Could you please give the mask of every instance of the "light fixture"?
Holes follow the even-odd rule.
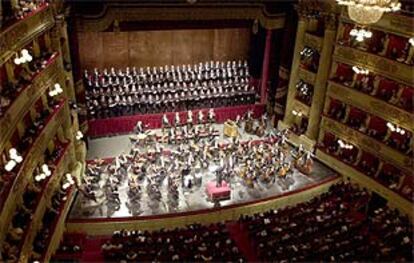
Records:
[[[76,136],[75,136],[77,140],[81,140],[84,136],[82,132],[81,131],[77,131]]]
[[[17,65],[23,64],[29,62],[30,62],[34,59],[33,58],[29,53],[27,49],[23,49],[21,52],[21,56],[19,57],[16,53],[16,58],[14,59],[14,63]]]
[[[23,159],[21,155],[19,154],[15,148],[11,148],[9,151],[9,155],[11,160],[13,160],[17,163],[21,163]]]
[[[366,30],[362,28],[358,29],[359,28],[354,28],[349,32],[350,36],[355,37],[355,39],[359,42],[363,42],[364,40],[372,37],[372,32],[368,30]]]
[[[396,132],[400,134],[401,135],[403,135],[407,132],[402,128],[389,122],[386,123],[388,124],[386,124],[390,131],[392,132]]]
[[[336,142],[338,142],[340,148],[345,149],[351,150],[355,147],[351,144],[346,143],[340,139]]]
[[[414,47],[414,37],[412,37],[408,40],[410,44],[410,45]]]
[[[356,66],[353,66],[352,69],[356,74],[364,75],[368,75],[369,74],[369,70],[368,69],[364,69]]]
[[[17,164],[16,161],[12,160],[8,161],[6,165],[5,164],[4,169],[8,172],[12,171]]]
[[[315,50],[311,48],[307,47],[304,47],[302,51],[300,53],[301,56],[309,57],[313,55],[315,52]]]
[[[51,175],[51,172],[47,164],[43,164],[41,167],[43,173],[48,177]]]
[[[356,22],[363,25],[374,24],[380,20],[384,13],[400,11],[401,5],[398,0],[337,0],[337,4],[347,6],[348,12],[349,17]]]
[[[59,83],[55,83],[53,89],[50,90],[48,94],[49,94],[49,96],[53,97],[58,95],[62,93],[63,91],[63,90],[60,85]]]
[[[300,110],[292,110],[292,114],[295,116],[301,117],[303,114]]]
[[[65,180],[62,185],[62,190],[66,190],[67,189],[76,182],[73,179],[72,175],[69,173],[68,172],[65,176]]]

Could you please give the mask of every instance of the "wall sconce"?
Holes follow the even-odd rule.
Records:
[[[405,134],[405,130],[401,128],[396,125],[393,124],[389,122],[387,122],[387,126],[391,131],[392,132],[396,132],[400,134],[400,135],[404,135]]]
[[[368,69],[364,69],[356,66],[353,66],[352,69],[356,74],[367,75],[369,74],[369,70]]]
[[[412,37],[409,39],[409,43],[412,44],[410,45],[414,47],[414,37]]]
[[[63,184],[62,185],[62,190],[67,190],[70,186],[74,184],[76,182],[73,179],[72,175],[69,173],[68,172],[65,176],[65,180]]]
[[[292,114],[295,116],[301,117],[303,114],[300,110],[296,111],[298,110],[292,110]]]
[[[8,172],[12,171],[19,162],[20,164],[23,160],[23,157],[19,154],[15,148],[11,148],[9,151],[9,154],[10,160],[5,164],[4,169]]]
[[[355,28],[350,31],[350,36],[354,37],[358,42],[363,42],[364,40],[372,37],[372,32],[364,29],[357,29]]]
[[[302,51],[300,53],[301,56],[309,57],[313,55],[315,52],[312,48],[306,47],[304,47]]]
[[[23,49],[21,52],[21,57],[18,56],[16,52],[16,58],[14,59],[14,63],[17,65],[23,64],[29,62],[30,62],[34,59],[33,58],[29,53],[27,49]]]
[[[77,132],[75,136],[77,140],[81,140],[84,136],[82,132],[81,131],[77,131]]]
[[[63,89],[61,87],[59,83],[55,83],[57,84],[54,84],[54,86],[52,90],[50,90],[48,94],[49,94],[49,96],[53,97],[58,95],[62,93],[63,93]]]
[[[346,143],[343,141],[339,139],[338,142],[340,148],[352,150],[354,147],[353,145]]]

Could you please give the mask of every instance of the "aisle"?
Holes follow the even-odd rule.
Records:
[[[248,235],[247,228],[242,224],[238,222],[230,222],[226,224],[227,228],[229,231],[230,236],[235,242],[239,250],[245,257],[248,262],[258,262],[258,257],[256,252],[252,246],[252,243]]]

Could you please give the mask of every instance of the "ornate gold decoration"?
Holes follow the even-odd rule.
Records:
[[[379,56],[355,49],[339,45],[336,45],[334,53],[334,60],[351,65],[355,65],[364,68],[368,69],[371,71],[376,72],[391,79],[404,83],[411,86],[414,85],[413,70],[412,66]]]
[[[414,218],[414,211],[412,208],[413,203],[408,200],[399,194],[389,189],[373,179],[362,173],[350,166],[329,155],[318,149],[316,153],[317,158],[325,164],[338,172],[338,173],[350,178],[354,181],[372,191],[376,192],[389,201],[390,205],[398,208],[405,213],[412,219]]]
[[[322,129],[326,130],[351,143],[358,146],[361,149],[374,155],[379,157],[381,159],[393,164],[411,174],[411,169],[413,166],[413,159],[408,157],[401,153],[379,142],[374,139],[351,128],[343,124],[333,120],[326,117],[323,117],[321,124]]]
[[[400,126],[412,132],[414,131],[414,115],[369,95],[347,87],[331,81],[329,81],[328,91],[327,94],[331,97],[342,101],[347,104],[355,106],[373,115],[375,115]]]
[[[305,33],[304,40],[304,45],[307,46],[311,47],[311,48],[315,49],[320,53],[322,49],[323,43],[323,38],[317,36],[310,33]]]
[[[9,28],[4,31],[0,33],[0,64],[2,64],[9,58],[13,55],[14,51],[25,45],[26,43],[30,41],[36,36],[47,30],[53,26],[54,22],[53,12],[51,8],[48,7],[31,16],[18,22]]]
[[[54,58],[56,59],[36,77],[31,85],[22,91],[22,94],[19,95],[7,111],[5,116],[0,119],[0,152],[2,152],[4,148],[6,143],[12,135],[15,130],[16,126],[24,116],[24,115],[41,96],[51,86],[59,80],[60,76],[63,72],[62,64],[58,62],[58,58]]]
[[[283,27],[285,22],[285,17],[283,13],[275,15],[267,14],[263,4],[250,4],[245,6],[231,5],[232,4],[219,6],[206,4],[193,6],[173,6],[168,8],[161,8],[155,5],[141,5],[135,7],[109,6],[99,15],[92,17],[79,17],[77,21],[77,27],[79,31],[86,31],[99,32],[104,31],[110,27],[116,19],[120,22],[149,21],[154,21],[154,19],[160,21],[167,21],[188,20],[192,21],[203,20],[228,20],[235,19],[258,20],[262,26],[268,29],[279,29]]]
[[[298,69],[298,73],[299,79],[300,79],[312,85],[315,85],[316,78],[316,74],[310,71],[304,69],[300,67]]]
[[[21,197],[30,177],[25,175],[31,175],[36,166],[35,164],[39,162],[44,152],[48,146],[49,140],[35,140],[29,152],[23,161],[21,169],[18,173],[15,178],[9,194],[4,204],[0,209],[0,237],[3,237],[6,231],[12,216],[14,212],[17,205],[17,200]],[[59,110],[52,118],[39,136],[41,136],[37,138],[45,137],[43,138],[53,138],[56,133],[58,128],[62,125],[65,116],[62,106]]]

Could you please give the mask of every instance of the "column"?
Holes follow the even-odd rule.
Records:
[[[333,15],[331,16],[327,16],[325,20],[325,30],[323,43],[323,47],[321,52],[319,65],[318,69],[318,73],[316,77],[313,96],[312,100],[312,104],[309,115],[309,122],[307,130],[305,134],[308,138],[312,140],[316,140],[318,135],[319,129],[319,125],[321,118],[321,114],[324,107],[326,88],[330,70],[332,54],[335,39],[336,35],[336,19]]]
[[[300,16],[298,23],[298,27],[296,35],[295,46],[294,51],[294,55],[291,68],[291,73],[289,83],[288,93],[287,97],[285,115],[284,119],[284,123],[290,126],[293,120],[292,110],[293,104],[294,99],[296,91],[296,84],[298,81],[298,73],[297,69],[299,68],[300,62],[300,53],[303,48],[303,43],[306,30],[307,26],[307,22],[304,16]]]
[[[271,45],[272,31],[271,29],[267,29],[266,36],[265,48],[264,52],[262,70],[261,84],[260,93],[260,103],[264,105],[267,101],[267,84],[269,77],[269,65],[270,59]]]

